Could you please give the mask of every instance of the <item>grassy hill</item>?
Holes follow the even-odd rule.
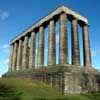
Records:
[[[24,79],[0,79],[0,100],[100,100],[100,93],[84,94],[77,95],[73,95],[61,96],[56,90],[45,84],[41,82],[36,80]]]

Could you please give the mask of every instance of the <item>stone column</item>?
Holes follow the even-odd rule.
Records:
[[[56,63],[56,56],[55,52],[56,50],[55,37],[55,24],[54,19],[51,19],[49,25],[49,42],[48,55],[48,65],[55,65]]]
[[[59,57],[60,55],[59,59],[59,63],[62,64],[67,64],[68,62],[68,38],[67,27],[66,22],[67,24],[67,15],[64,13],[63,12],[60,16],[60,44],[59,48],[60,46],[59,50],[60,54]]]
[[[83,28],[83,44],[84,58],[84,66],[91,66],[91,59],[90,48],[90,44],[88,32],[88,25],[84,25]]]
[[[22,40],[20,38],[19,43],[18,51],[17,60],[17,65],[16,70],[19,70],[23,68],[21,68],[22,66]]]
[[[29,67],[32,68],[34,67],[35,69],[35,46],[36,42],[35,44],[36,38],[36,34],[37,33],[33,32],[31,34],[31,43],[30,50],[29,63]]]
[[[79,43],[78,30],[78,24],[77,19],[72,19],[72,64],[75,65],[80,65],[80,56]]]
[[[9,72],[12,72],[12,68],[13,60],[14,48],[14,44],[12,44],[11,47],[10,57],[9,64]]]
[[[38,67],[42,67],[44,64],[44,27],[42,26],[40,26],[39,31],[38,44]]]
[[[23,51],[23,55],[21,56],[23,56],[22,63],[22,69],[24,69],[28,68],[28,36],[25,36],[24,43]]]
[[[17,51],[18,43],[16,41],[14,44],[14,49],[13,60],[12,71],[16,70],[17,58]]]

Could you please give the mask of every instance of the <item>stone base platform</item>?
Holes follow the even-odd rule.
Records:
[[[5,78],[28,78],[37,79],[37,80],[45,82],[45,83],[50,85],[50,86],[55,88],[55,89],[63,94],[76,94],[80,93],[93,92],[100,91],[100,72],[97,71],[91,67],[88,68],[84,67],[77,66],[71,65],[59,65],[55,66],[41,67],[40,68],[34,69],[20,70],[22,71],[9,72],[2,76]]]

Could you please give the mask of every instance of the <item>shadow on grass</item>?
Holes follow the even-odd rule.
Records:
[[[0,100],[21,100],[21,98],[22,92],[16,89],[17,88],[10,87],[5,84],[1,84],[0,82]]]

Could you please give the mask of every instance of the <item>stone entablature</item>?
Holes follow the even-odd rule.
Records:
[[[46,22],[47,22],[55,16],[59,15],[60,14],[63,12],[67,14],[68,15],[70,15],[76,18],[76,19],[85,23],[88,25],[89,25],[87,18],[84,17],[72,10],[66,6],[62,5],[62,6],[58,8],[51,13],[47,16],[43,18],[35,24],[28,29],[24,32],[11,41],[11,45],[12,44],[16,41],[20,39],[22,37],[23,37],[33,31],[34,29],[39,27]]]

